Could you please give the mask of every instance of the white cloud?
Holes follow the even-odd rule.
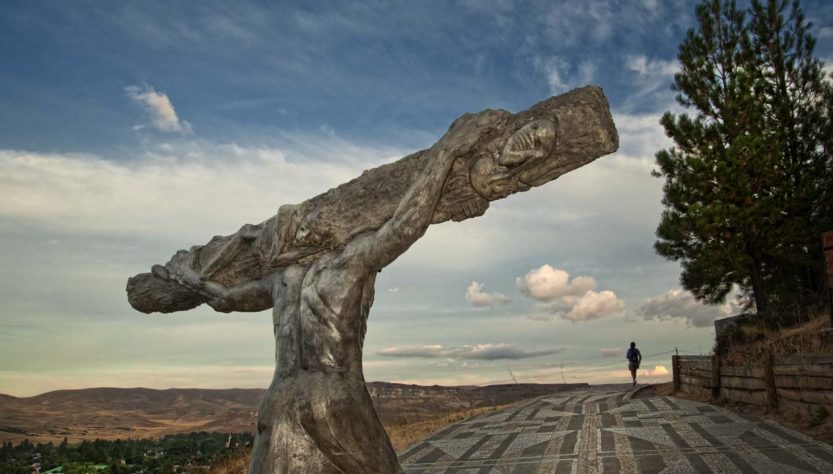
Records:
[[[596,287],[596,281],[591,277],[579,276],[570,281],[568,272],[555,268],[548,264],[544,264],[540,267],[529,271],[525,276],[516,278],[517,287],[522,294],[539,301],[549,301],[567,296],[580,296]]]
[[[698,302],[690,292],[680,289],[672,289],[661,296],[649,299],[637,309],[636,314],[646,319],[666,320],[673,319],[679,319],[694,327],[706,327],[712,325],[714,320],[723,317],[729,316],[738,312],[738,308],[731,298],[727,298],[727,303],[719,306],[706,305]]]
[[[600,348],[599,351],[602,357],[611,357],[620,356],[624,357],[625,352],[621,349],[617,348]]]
[[[484,285],[476,281],[472,281],[467,288],[465,295],[466,299],[470,302],[472,306],[479,307],[493,306],[509,302],[509,298],[500,293],[488,293],[481,291]]]
[[[561,349],[537,351],[527,351],[516,347],[512,344],[500,343],[498,344],[485,344],[467,345],[452,347],[445,347],[441,345],[407,346],[389,347],[378,352],[379,355],[393,357],[457,359],[495,360],[508,359],[523,359],[558,353]]]
[[[592,277],[578,276],[570,280],[568,272],[545,264],[540,267],[529,271],[525,276],[516,278],[517,287],[521,293],[533,299],[541,302],[552,303],[551,308],[556,316],[575,322],[597,319],[612,315],[624,309],[624,304],[613,291],[605,290],[600,292],[594,291],[597,282]],[[536,319],[552,319],[548,317],[536,317]]]
[[[639,371],[639,376],[652,378],[665,377],[671,374],[665,365],[657,365],[652,369],[644,369]]]
[[[397,293],[399,292],[399,288],[397,287],[393,287],[395,288],[388,288],[387,292],[388,291],[390,293]]]
[[[151,87],[146,85],[144,89],[137,86],[126,86],[125,91],[130,99],[144,107],[145,111],[149,114],[152,127],[158,130],[166,132],[170,132],[191,133],[192,129],[190,123],[179,119],[170,100],[166,94],[157,92]],[[144,125],[139,125],[133,129],[141,129]]]
[[[673,141],[665,135],[664,129],[660,123],[661,113],[637,115],[614,111],[613,118],[620,136],[620,153],[635,157],[648,158],[653,162],[653,157],[658,150],[673,146]]]
[[[563,315],[564,319],[575,321],[584,321],[602,318],[616,313],[620,311],[624,308],[624,302],[617,297],[614,292],[607,290],[599,292],[590,290],[580,297],[568,297],[564,299],[573,307]]]

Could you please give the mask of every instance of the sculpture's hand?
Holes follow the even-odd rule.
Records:
[[[199,290],[199,286],[201,279],[198,273],[193,269],[192,260],[194,258],[191,252],[180,250],[173,256],[169,262],[165,264],[164,269],[169,278],[179,283],[196,291]]]
[[[202,278],[193,265],[193,252],[183,251],[178,252],[165,266],[154,266],[153,271],[156,276],[164,276],[205,297],[207,304],[217,311],[226,313],[236,311],[260,311],[272,307],[271,289],[272,279],[268,277],[262,279],[245,282],[231,287],[227,287],[217,282]]]
[[[439,146],[448,150],[451,155],[458,156],[468,150],[479,140],[483,133],[492,123],[490,114],[482,112],[474,114],[465,114],[454,121],[444,136],[439,140],[435,146]]]
[[[203,279],[199,273],[193,269],[192,259],[194,258],[192,252],[180,251],[162,268],[158,268],[155,265],[153,270],[155,274],[167,274],[168,278],[173,280],[181,285],[205,296],[209,299],[209,304],[213,305],[210,300],[222,299],[225,298],[228,292],[226,287],[218,283]]]
[[[464,215],[469,218],[476,217],[483,215],[488,208],[489,205],[487,200],[482,199],[472,199],[461,203],[460,207]]]

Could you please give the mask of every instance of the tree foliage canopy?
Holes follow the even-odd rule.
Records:
[[[657,152],[655,176],[665,178],[663,203],[665,207],[657,232],[656,250],[660,255],[682,263],[681,284],[703,302],[721,303],[736,285],[761,314],[772,305],[782,311],[791,307],[802,307],[822,294],[823,286],[819,233],[833,227],[833,168],[831,164],[831,108],[833,92],[813,51],[815,42],[797,0],[789,6],[785,0],[754,0],[746,11],[739,9],[734,1],[707,0],[695,7],[699,27],[689,30],[679,49],[680,72],[673,79],[678,103],[694,114],[665,112],[660,122],[676,146]]]

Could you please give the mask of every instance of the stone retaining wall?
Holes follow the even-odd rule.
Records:
[[[772,409],[779,408],[807,415],[817,415],[821,407],[833,414],[833,354],[765,357],[753,366],[729,366],[720,364],[718,356],[672,356],[673,376],[675,391],[700,396],[722,397],[729,400],[756,405]]]

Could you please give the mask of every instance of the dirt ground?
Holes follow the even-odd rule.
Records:
[[[781,410],[773,411],[767,411],[765,408],[731,401],[721,398],[715,400],[707,397],[698,397],[682,393],[674,393],[672,382],[650,386],[656,396],[670,396],[703,402],[722,407],[738,413],[751,414],[773,421],[781,425],[805,434],[816,440],[833,446],[833,417],[828,416],[824,419],[816,419]]]

